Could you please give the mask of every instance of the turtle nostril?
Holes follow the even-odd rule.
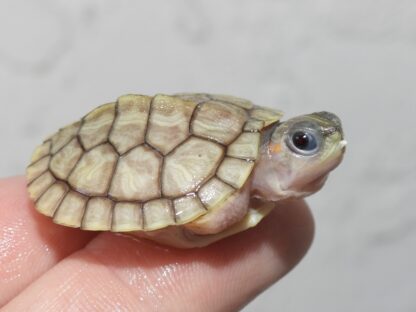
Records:
[[[344,137],[344,136],[342,128],[342,124],[340,118],[334,114],[330,112],[324,111],[320,111],[322,112],[313,113],[327,120],[332,124],[335,129],[335,131],[338,131],[341,135],[343,139]]]

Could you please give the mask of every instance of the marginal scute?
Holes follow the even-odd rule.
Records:
[[[192,137],[180,146],[171,154],[165,157],[164,169],[162,175],[162,195],[170,197],[177,197],[195,191],[198,186],[213,175],[224,153],[223,149],[219,144],[195,137]]]
[[[118,162],[111,184],[109,195],[118,200],[131,201],[131,200],[144,201],[155,198],[160,197],[160,190],[159,173],[161,169],[162,159],[158,153],[146,146],[139,146],[121,157]]]
[[[76,164],[80,158],[83,152],[82,148],[78,142],[77,138],[72,139],[69,143],[53,156],[50,165],[51,170],[55,176],[61,179],[67,179],[69,174]]]
[[[241,98],[228,95],[214,94],[210,94],[210,97],[212,100],[224,102],[239,106],[240,107],[248,110],[252,109],[254,105],[253,104],[251,101]]]
[[[145,132],[148,120],[148,116],[150,107],[151,97],[139,95],[125,95],[118,98],[118,105],[117,116],[114,122],[113,128],[108,139],[116,148],[119,153],[122,154],[135,146],[144,143]]]
[[[249,176],[252,171],[255,162],[251,162],[244,160],[227,157],[223,161],[218,169],[217,176],[225,182],[231,185],[237,189],[241,188]]]
[[[61,182],[56,182],[48,188],[48,190],[41,196],[37,202],[36,209],[41,213],[47,216],[52,217],[68,190],[68,186]]]
[[[176,224],[184,224],[192,221],[199,217],[207,212],[207,211],[196,194],[191,194],[174,200],[174,204],[176,220]]]
[[[143,229],[142,205],[138,203],[120,202],[115,205],[113,213],[112,222],[112,226],[111,230],[115,232],[125,232],[141,230]]]
[[[189,122],[196,105],[194,102],[181,100],[180,98],[162,95],[156,95],[153,99],[152,103],[151,114],[149,118],[149,122],[146,139],[147,143],[151,145],[161,152],[164,155],[168,154],[175,147],[189,136]]]
[[[259,120],[264,121],[264,126],[266,127],[271,124],[278,121],[283,116],[283,112],[276,110],[268,108],[260,107],[255,107],[254,109],[250,111],[250,117]]]
[[[30,196],[34,201],[38,200],[39,197],[55,182],[55,179],[49,171],[47,171],[31,182],[29,186],[28,187],[28,191],[30,195]]]
[[[227,155],[238,158],[252,160],[256,160],[258,156],[261,136],[260,133],[242,133],[227,149]]]
[[[88,150],[95,146],[105,142],[107,140],[115,115],[115,103],[111,103],[100,106],[85,116],[83,125],[81,127],[79,134],[81,142],[84,148]]]
[[[51,137],[52,146],[51,149],[51,153],[54,154],[73,139],[73,138],[77,133],[80,127],[80,121],[73,123],[61,129],[55,134]]]
[[[96,147],[88,152],[84,153],[77,165],[70,175],[68,179],[69,184],[75,189],[80,192],[87,195],[105,195],[110,184],[114,168],[118,157],[111,145],[105,144]]]
[[[247,119],[247,114],[245,110],[239,107],[232,105],[214,101],[209,101],[200,105],[195,114],[195,116],[191,125],[191,130],[193,134],[201,137],[210,139],[226,145],[230,143],[240,134],[244,124]]]
[[[214,177],[201,187],[201,188],[198,192],[198,196],[199,196],[203,204],[210,210],[224,202],[235,190],[229,185]]]
[[[46,141],[37,147],[36,148],[32,155],[31,159],[31,163],[35,163],[36,162],[43,157],[44,157],[50,153],[51,143],[51,141],[50,140]]]
[[[88,201],[86,209],[82,221],[81,228],[85,230],[100,231],[110,230],[111,228],[112,206],[113,206],[112,201],[106,198],[100,197],[93,197]]]
[[[49,162],[50,160],[50,156],[46,157],[44,157],[38,160],[34,163],[29,166],[26,171],[27,181],[30,183],[42,174],[48,169]]]
[[[143,209],[144,224],[145,230],[151,231],[152,230],[156,230],[171,225],[175,224],[173,207],[171,201],[167,199],[155,199],[157,200],[150,201],[144,204]]]
[[[64,198],[61,204],[56,211],[54,215],[53,220],[55,223],[71,227],[80,227],[82,219],[84,214],[85,208],[88,198],[88,197],[82,195],[76,192],[70,191]]]

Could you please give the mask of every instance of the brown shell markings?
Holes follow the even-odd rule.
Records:
[[[258,157],[262,128],[280,119],[282,113],[253,106],[249,101],[229,96],[202,94],[179,94],[174,96],[158,95],[152,97],[137,95],[123,95],[114,103],[105,104],[93,110],[79,121],[61,129],[36,149],[27,170],[28,188],[38,212],[53,218],[54,223],[91,230],[134,231],[139,230],[149,231],[190,222],[205,214],[214,207],[219,205],[244,185],[252,171]]]

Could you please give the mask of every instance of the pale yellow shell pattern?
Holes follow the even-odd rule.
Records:
[[[30,196],[39,212],[52,218],[55,223],[71,227],[80,227],[86,230],[137,231],[150,231],[191,222],[221,204],[244,185],[251,173],[258,158],[262,129],[278,120],[281,116],[280,112],[258,107],[246,100],[229,96],[202,94],[178,94],[173,96],[159,95],[152,97],[140,95],[123,95],[114,103],[105,104],[93,110],[79,121],[61,129],[36,148],[27,171],[28,188]]]

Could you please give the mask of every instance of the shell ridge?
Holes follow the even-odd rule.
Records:
[[[94,109],[82,118],[83,122],[79,127],[78,135],[82,144],[87,152],[102,144],[109,141],[109,137],[110,131],[114,123],[115,117],[116,107],[116,103],[106,103]],[[111,117],[111,123],[109,121]],[[99,121],[101,123],[96,123]],[[105,130],[105,133],[102,132]]]

